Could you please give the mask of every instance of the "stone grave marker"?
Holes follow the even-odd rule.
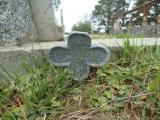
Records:
[[[20,46],[23,46],[24,43],[30,43],[34,41],[51,41],[64,40],[64,28],[56,24],[56,19],[55,17],[53,0],[0,0],[0,47]]]
[[[28,0],[0,0],[0,47],[4,47],[5,46],[7,47],[11,45],[23,45],[21,44],[26,43],[36,40],[34,39],[38,39],[38,37],[35,24],[32,18],[32,15],[29,2]]]
[[[160,24],[160,12],[157,18],[158,25],[159,24]]]
[[[157,36],[160,36],[160,24],[157,24],[156,27],[156,32]]]
[[[29,0],[30,2],[32,12],[33,16],[36,26],[38,34],[39,40],[37,41],[52,41],[63,40],[64,38],[64,32],[63,27],[58,26],[57,27],[55,18],[54,7],[53,0]]]
[[[91,45],[91,40],[90,36],[86,33],[82,32],[75,32],[71,34],[70,34],[67,41],[67,46],[58,46],[54,47],[49,51],[48,56],[48,57],[50,64],[58,66],[67,66],[70,72],[71,76],[74,80],[82,80],[86,78],[87,78],[88,74],[89,74],[90,66],[96,67],[100,66],[104,64],[108,61],[110,57],[110,53],[108,49],[105,46],[101,45]]]
[[[120,19],[116,19],[114,23],[114,29],[113,27],[114,33],[115,34],[119,34],[121,32],[120,25]]]

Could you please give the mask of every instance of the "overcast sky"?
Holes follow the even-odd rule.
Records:
[[[94,7],[98,2],[100,0],[63,0],[63,2],[60,7],[61,8],[63,9],[63,14],[65,29],[65,31],[69,32],[71,29],[73,25],[82,20],[85,19],[85,16],[90,15],[94,9]],[[60,24],[60,12],[57,12],[56,15],[57,20]]]
[[[94,9],[94,7],[98,2],[98,0],[64,0],[61,6],[60,6],[63,10],[63,14],[65,29],[66,31],[70,31],[73,25],[77,23],[79,21],[84,19],[85,17],[86,16],[91,14]],[[56,15],[58,21],[60,21],[59,19],[60,15],[60,14],[59,11]]]

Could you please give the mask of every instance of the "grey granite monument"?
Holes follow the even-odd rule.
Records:
[[[88,75],[89,74],[90,66],[96,67],[100,66],[104,64],[109,60],[110,54],[109,50],[104,46],[102,44],[101,46],[95,45],[91,45],[91,40],[90,36],[86,33],[80,32],[75,32],[71,34],[68,36],[67,46],[57,46],[52,48],[49,52],[48,56],[50,64],[58,66],[67,66],[71,74],[71,77],[75,80],[81,80],[85,79]]]
[[[64,31],[63,27],[57,26],[56,23],[54,11],[54,4],[51,2],[55,0],[0,0],[0,47],[4,47],[5,46],[7,47],[15,45],[19,45],[20,46],[24,44],[22,43],[27,43],[35,41],[52,41],[63,40],[64,38]]]
[[[32,18],[32,15],[29,2],[27,1],[29,0],[0,0],[0,47],[2,46],[17,45],[15,44],[20,45],[24,43],[30,42],[38,38],[36,28]]]
[[[63,40],[64,38],[64,32],[63,27],[57,26],[56,23],[54,10],[54,6],[53,1],[55,0],[29,0],[30,3],[33,16],[37,30],[39,39],[38,41],[52,41]]]

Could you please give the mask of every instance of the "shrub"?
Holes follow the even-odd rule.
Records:
[[[74,26],[73,24],[72,31],[78,31],[91,33],[91,29],[92,31],[91,26],[91,25],[89,21],[85,21],[83,22],[81,21],[76,24]]]

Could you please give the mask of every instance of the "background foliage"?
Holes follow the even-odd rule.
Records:
[[[112,19],[113,15],[122,17],[121,18],[122,20],[121,26],[130,25],[130,26],[137,25],[142,25],[143,18],[143,14],[142,10],[143,8],[140,9],[129,14],[133,16],[129,19],[131,20],[124,21],[126,20],[126,16],[119,16],[121,15],[129,9],[129,4],[130,6],[131,2],[134,2],[132,9],[141,5],[145,2],[149,1],[151,0],[99,0],[97,5],[95,7],[94,12],[93,10],[92,14],[94,21],[98,23],[98,25],[104,25],[106,28],[106,30],[109,30],[112,25]],[[148,17],[148,23],[154,22],[157,23],[157,17],[160,12],[160,1],[158,0],[156,0],[152,6],[149,12]]]
[[[72,31],[78,31],[91,33],[91,29],[92,31],[91,26],[91,25],[89,21],[85,21],[83,22],[81,21],[76,24],[74,26],[73,24]]]

